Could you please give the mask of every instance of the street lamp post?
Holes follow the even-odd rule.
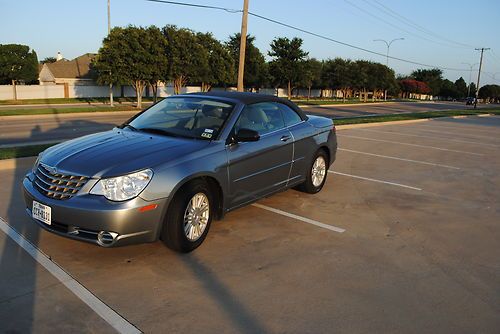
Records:
[[[404,40],[404,38],[398,38],[394,39],[389,42],[385,40],[381,39],[376,39],[372,41],[380,41],[385,43],[387,47],[386,60],[386,66],[388,66],[389,62],[389,55],[390,47],[392,43],[398,40]]]
[[[385,43],[387,47],[386,58],[386,65],[388,68],[389,62],[389,53],[391,44],[396,41],[400,40],[404,40],[404,38],[398,38],[394,39],[389,42],[383,39],[376,39],[372,41],[378,41],[383,42]],[[384,90],[384,101],[386,101],[387,97],[387,90]]]
[[[468,88],[467,98],[471,97],[470,96],[471,81],[472,71],[474,66],[479,64],[480,63],[476,63],[472,64],[463,62],[462,64],[468,65],[470,69],[469,73],[469,77]]]

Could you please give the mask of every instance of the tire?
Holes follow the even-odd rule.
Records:
[[[318,193],[323,187],[326,181],[327,176],[328,172],[328,168],[329,164],[328,157],[325,151],[321,149],[317,151],[312,160],[307,171],[306,179],[303,183],[296,187],[297,190],[307,193],[312,194]],[[324,167],[322,167],[315,164],[318,163]],[[321,174],[321,168],[324,171]],[[321,175],[317,175],[319,171]]]
[[[161,236],[161,240],[170,248],[178,252],[187,253],[192,251],[201,245],[208,233],[214,213],[215,204],[213,196],[207,183],[200,180],[194,180],[181,188],[174,197],[171,204],[168,209],[162,229]],[[185,223],[185,220],[193,223],[194,224]],[[208,214],[204,209],[206,206]],[[189,215],[190,208],[193,209]]]

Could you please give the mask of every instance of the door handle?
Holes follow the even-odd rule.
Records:
[[[284,142],[289,141],[287,140],[291,139],[291,137],[287,135],[285,135],[281,137],[280,140]]]

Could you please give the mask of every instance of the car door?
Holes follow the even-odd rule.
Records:
[[[294,149],[290,175],[289,178],[289,184],[295,184],[304,180],[306,176],[306,170],[308,170],[311,157],[316,151],[317,144],[313,137],[315,131],[308,122],[304,121],[298,113],[290,107],[282,103],[278,103],[284,119],[285,125],[292,135]]]
[[[293,154],[293,142],[291,134],[285,126],[281,111],[275,103],[265,102],[246,106],[242,111],[233,129],[234,133],[243,128],[254,130],[260,134],[260,140],[253,142],[233,143],[226,146],[228,157],[230,208],[242,205],[285,187],[289,176]]]

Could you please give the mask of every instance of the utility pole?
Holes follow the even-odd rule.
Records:
[[[109,35],[111,30],[110,5],[110,0],[107,0],[107,9],[108,27],[108,37]],[[114,106],[113,95],[113,85],[111,81],[110,80],[109,86],[110,105],[112,107]],[[110,72],[110,78],[111,80],[111,70]]]
[[[386,58],[386,65],[388,68],[389,62],[389,53],[390,47],[392,43],[398,40],[404,40],[404,38],[398,38],[394,39],[389,42],[383,39],[376,39],[372,41],[380,41],[385,43],[387,47]],[[384,90],[384,101],[388,100],[387,99],[387,90]]]
[[[478,93],[479,93],[480,85],[479,87],[480,82],[480,78],[482,66],[483,54],[485,50],[489,50],[491,48],[477,48],[474,50],[481,51],[480,61],[479,65],[478,76],[477,81],[475,98],[474,105],[474,109],[478,108],[477,107]]]
[[[470,91],[472,80],[471,82],[472,71],[474,66],[479,64],[480,63],[476,63],[472,64],[463,62],[462,64],[468,65],[470,68],[469,74],[468,89],[467,98],[471,97],[470,96]]]
[[[240,50],[239,57],[238,76],[237,89],[240,93],[244,91],[244,86],[243,84],[244,74],[245,57],[246,47],[247,28],[248,10],[248,4],[249,0],[244,0],[241,29],[240,40]]]

